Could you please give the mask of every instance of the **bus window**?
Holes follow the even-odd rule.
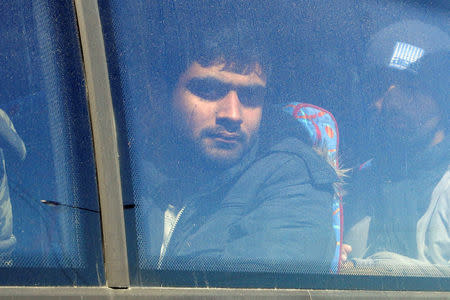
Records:
[[[0,14],[3,21],[0,31],[0,73],[2,79],[0,83],[0,156],[1,160],[0,221],[0,285],[28,286],[69,285],[104,285],[99,210],[93,153],[82,66],[81,55],[72,1],[15,1],[0,3]]]
[[[408,1],[331,2],[267,1],[161,1],[157,2],[101,0],[99,4],[114,103],[118,125],[124,204],[135,208],[125,211],[130,274],[134,286],[185,286],[424,290],[449,290],[448,171],[448,60],[449,42],[446,11],[442,6]]]

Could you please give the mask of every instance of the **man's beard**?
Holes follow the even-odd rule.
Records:
[[[201,131],[199,137],[194,140],[194,153],[198,160],[202,163],[204,168],[219,170],[228,168],[240,162],[244,156],[255,143],[255,138],[253,137],[249,139],[248,135],[240,130],[238,130],[231,132],[220,126],[206,127]]]
[[[418,125],[419,120],[415,120],[411,117],[402,115],[394,112],[385,112],[381,118],[379,134],[385,143],[399,149],[409,149],[409,151],[419,151],[430,143],[435,131],[434,129],[426,130]],[[398,125],[394,124],[398,123]]]

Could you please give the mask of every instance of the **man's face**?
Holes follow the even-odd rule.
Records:
[[[439,108],[435,101],[429,96],[419,91],[415,91],[411,89],[405,88],[399,85],[391,85],[384,95],[375,102],[375,106],[379,112],[382,125],[386,130],[389,137],[405,143],[413,143],[417,142],[435,130],[440,120],[440,113]]]
[[[228,167],[238,162],[254,143],[260,126],[266,82],[258,64],[251,73],[240,74],[225,70],[225,64],[216,64],[204,67],[195,61],[179,79],[173,94],[172,109],[174,121],[177,128],[183,135],[189,143],[193,143],[197,155],[216,166],[223,167]]]

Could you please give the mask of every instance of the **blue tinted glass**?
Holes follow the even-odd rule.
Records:
[[[2,79],[0,83],[0,155],[1,159],[0,216],[0,279],[1,285],[104,285],[101,248],[101,238],[92,145],[77,30],[71,1],[15,1],[0,3],[0,14],[3,24],[0,29],[0,73]]]
[[[448,289],[450,266],[448,148],[448,53],[450,45],[446,24],[448,19],[444,5],[403,1],[333,2],[325,1],[226,1],[128,2],[103,0],[100,5],[114,100],[120,129],[122,167],[126,204],[135,203],[135,209],[125,211],[130,264],[135,285],[176,285],[396,289]]]

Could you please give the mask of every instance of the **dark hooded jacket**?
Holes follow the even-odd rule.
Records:
[[[303,133],[299,125],[278,108],[265,108],[258,142],[238,164],[208,180],[187,179],[185,174],[165,174],[158,163],[144,160],[142,164],[143,177],[147,185],[137,203],[138,225],[139,265],[144,268],[211,270],[325,272],[329,270],[335,244],[332,226],[332,210],[333,184],[337,179],[336,172],[301,139]],[[161,255],[164,226],[164,213],[170,203],[180,213],[164,255]]]

